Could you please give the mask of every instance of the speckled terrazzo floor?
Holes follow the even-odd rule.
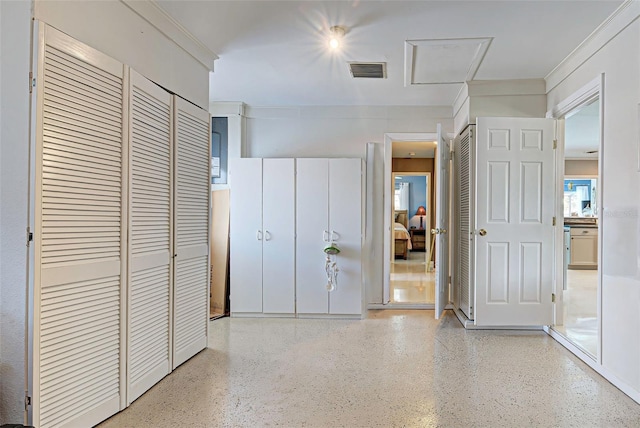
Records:
[[[601,427],[640,426],[640,406],[599,376],[543,332],[485,331],[465,331],[449,310],[440,323],[433,319],[434,311],[371,311],[364,321],[273,319],[222,319],[211,322],[210,347],[180,367],[122,412],[98,426],[102,428],[123,427],[465,427],[471,426],[488,427]]]

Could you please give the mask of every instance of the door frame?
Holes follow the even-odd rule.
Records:
[[[599,138],[597,195],[596,195],[598,215],[598,251],[597,320],[598,331],[597,346],[597,355],[594,357],[585,352],[574,353],[574,349],[582,349],[555,331],[551,325],[547,331],[556,339],[558,335],[565,339],[560,342],[585,362],[590,365],[595,361],[598,365],[602,365],[602,276],[603,226],[602,220],[603,216],[603,202],[604,118],[604,82],[605,76],[602,72],[600,75],[557,104],[546,114],[547,118],[559,119],[557,132],[558,146],[556,156],[556,219],[564,219],[563,203],[564,193],[564,117],[574,110],[591,102],[597,98],[599,105]],[[554,323],[562,322],[563,296],[562,292],[564,285],[563,271],[564,239],[564,222],[557,221],[555,233],[555,284],[556,304],[554,310]],[[573,346],[567,346],[567,342]]]
[[[390,299],[390,279],[391,257],[391,233],[393,210],[393,203],[394,194],[393,190],[392,163],[392,145],[393,141],[402,142],[437,141],[437,133],[384,133],[384,163],[383,196],[383,227],[382,231],[383,237],[383,282],[382,305],[389,305]],[[438,182],[437,174],[434,170],[434,180]]]

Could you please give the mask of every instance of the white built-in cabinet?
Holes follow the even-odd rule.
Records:
[[[358,159],[297,159],[296,194],[296,219],[297,229],[296,252],[296,282],[297,312],[301,315],[307,314],[360,315],[363,309],[362,274],[362,161]],[[336,289],[328,293],[324,248],[333,241],[340,250],[336,258],[339,271]]]
[[[231,315],[320,315],[361,316],[363,308],[362,265],[362,161],[358,159],[277,159],[242,158],[230,160],[231,191],[230,276]],[[333,240],[341,250],[337,258],[339,270],[337,289],[328,293],[324,249]]]
[[[570,231],[570,256],[569,269],[597,269],[598,241],[598,228],[588,228],[572,227]]]
[[[208,318],[210,114],[172,95],[123,64],[46,25],[38,24],[36,87],[34,94],[35,120],[34,220],[33,315],[31,384],[33,425],[40,427],[92,426],[123,409],[178,365],[206,347]]]
[[[230,160],[229,171],[233,181],[230,206],[230,274],[231,286],[230,297],[231,313],[236,314],[295,314],[295,261],[294,257],[295,241],[295,219],[294,215],[295,187],[295,168],[294,159],[274,159],[245,158]]]

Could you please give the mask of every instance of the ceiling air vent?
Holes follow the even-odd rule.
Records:
[[[355,62],[350,62],[349,65],[350,71],[353,78],[386,78],[386,62],[373,63]]]

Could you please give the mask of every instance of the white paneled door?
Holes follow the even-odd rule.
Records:
[[[175,176],[174,263],[174,285],[173,342],[173,369],[206,347],[207,342],[209,307],[209,264],[210,188],[210,114],[174,95],[174,145],[175,149],[174,172]]]
[[[172,298],[171,287],[173,269],[171,252],[173,247],[172,223],[173,213],[172,132],[173,128],[172,95],[132,70],[130,75],[129,190],[129,210],[128,317],[128,361],[127,368],[128,389],[127,400],[129,404],[171,371],[170,339]]]
[[[262,195],[263,248],[262,252],[263,313],[286,314],[295,314],[295,308],[295,210],[295,159],[263,159]]]
[[[126,202],[123,182],[126,175],[126,130],[123,121],[125,115],[127,74],[122,64],[42,24],[39,29],[36,105],[36,160],[34,308],[33,421],[37,427],[92,426],[120,410],[124,393],[124,287],[126,243]]]
[[[262,313],[263,306],[262,299],[262,242],[264,235],[262,228],[262,158],[231,158],[229,162],[229,173],[233,181],[233,187],[230,191],[230,303],[231,313]]]
[[[508,118],[477,118],[476,218],[475,257],[476,262],[475,281],[476,286],[475,323],[481,326],[531,326],[550,325],[553,319],[552,290],[553,285],[554,183],[554,121],[550,119]]]
[[[450,142],[442,134],[441,125],[437,124],[437,175],[436,202],[436,228],[431,231],[435,236],[435,254],[436,258],[435,263],[436,272],[435,277],[435,318],[438,319],[441,315],[449,301],[449,229],[449,190],[450,182],[449,178],[450,174]]]

